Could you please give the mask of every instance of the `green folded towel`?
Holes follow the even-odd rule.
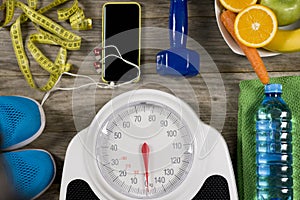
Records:
[[[240,84],[239,107],[238,118],[238,160],[237,158],[238,171],[237,176],[239,192],[239,196],[241,200],[256,200],[256,151],[255,114],[264,97],[264,85],[257,80],[251,80],[249,81],[242,81]],[[293,182],[294,200],[300,200],[300,134],[299,136],[300,125],[299,121],[300,117],[300,77],[282,77],[271,79],[271,83],[278,83],[283,85],[283,92],[282,97],[292,111],[292,122],[293,129],[292,133],[293,141]]]

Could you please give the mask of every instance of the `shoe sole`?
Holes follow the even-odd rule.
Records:
[[[1,150],[3,151],[9,151],[18,149],[25,146],[30,143],[32,142],[40,136],[43,131],[45,127],[46,119],[44,111],[40,103],[33,99],[28,97],[20,96],[16,96],[19,97],[20,97],[28,99],[32,101],[38,106],[40,114],[41,120],[41,125],[38,131],[33,135],[29,138],[17,144],[16,144],[4,149]]]

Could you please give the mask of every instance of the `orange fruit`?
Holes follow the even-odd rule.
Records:
[[[233,12],[239,12],[246,7],[252,5],[256,4],[257,0],[220,0],[220,3],[227,9]]]
[[[235,20],[234,27],[234,31],[236,36],[240,42],[249,47],[259,48],[264,46],[268,44],[274,37],[277,31],[278,25],[276,16],[272,10],[267,7],[256,4],[258,5],[253,5],[246,8],[241,11],[237,16]]]

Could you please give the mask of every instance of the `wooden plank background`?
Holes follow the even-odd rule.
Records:
[[[237,117],[238,109],[239,81],[253,79],[257,78],[245,57],[234,54],[225,43],[218,29],[215,17],[213,0],[190,0],[188,4],[189,8],[189,36],[204,47],[216,65],[216,70],[210,70],[209,63],[201,69],[201,75],[187,79],[195,94],[198,104],[189,100],[188,98],[184,99],[197,111],[200,118],[207,123],[211,123],[211,103],[219,104],[220,113],[226,113],[224,127],[220,130],[227,143],[235,170],[236,170]],[[25,148],[40,148],[51,152],[55,159],[57,166],[57,174],[53,185],[38,199],[58,199],[60,187],[62,171],[66,149],[71,140],[81,128],[91,120],[92,116],[86,118],[85,123],[76,125],[72,101],[85,103],[83,99],[74,99],[74,93],[66,91],[60,91],[52,94],[44,105],[47,121],[43,135]],[[31,97],[41,102],[44,93],[31,89],[26,83],[18,67],[17,61],[12,48],[8,27],[0,29],[0,95],[21,95]],[[93,48],[101,43],[101,9],[103,4],[108,1],[91,0],[87,1],[82,0],[78,2],[84,10],[87,16],[93,19],[93,29],[88,31],[73,31],[82,37],[82,48],[78,51],[68,52],[68,61],[73,64],[72,73],[89,73],[80,67]],[[168,28],[169,0],[139,0],[142,7],[142,27]],[[296,75],[300,74],[300,53],[291,53],[263,59],[272,77]],[[169,90],[161,85],[143,85],[143,83],[151,82],[161,78],[155,71],[155,56],[159,49],[143,49],[141,61],[146,66],[142,68],[142,79],[138,87],[159,89],[169,92]],[[98,90],[95,99],[96,111],[114,96],[114,91],[108,90]],[[45,82],[48,78],[48,74],[37,65],[28,54],[30,60],[32,73],[38,82]],[[56,56],[57,48],[50,46],[40,46],[44,53],[52,59]],[[22,25],[23,37],[27,40],[29,34],[34,32],[34,27],[29,23]],[[64,76],[61,86],[71,87],[74,85],[74,78]],[[45,14],[57,21],[55,8]],[[207,85],[213,85],[217,95],[211,96]],[[182,81],[174,81],[173,87],[180,91]],[[49,0],[40,0],[38,6],[43,6],[52,1]],[[225,92],[216,84],[223,80]],[[65,28],[70,29],[68,23],[60,22]],[[72,3],[68,2],[58,8],[66,7]],[[168,36],[161,36],[164,40]],[[182,91],[183,96],[185,91]]]

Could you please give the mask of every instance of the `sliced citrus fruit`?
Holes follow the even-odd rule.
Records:
[[[234,27],[235,34],[239,41],[245,45],[249,47],[259,48],[264,46],[268,44],[274,37],[277,31],[278,25],[276,16],[272,10],[264,6],[256,4],[258,5],[253,5],[246,8],[241,11],[237,16],[235,20]]]
[[[257,0],[220,0],[220,3],[227,9],[233,12],[239,12],[246,7],[252,5],[256,4]]]

